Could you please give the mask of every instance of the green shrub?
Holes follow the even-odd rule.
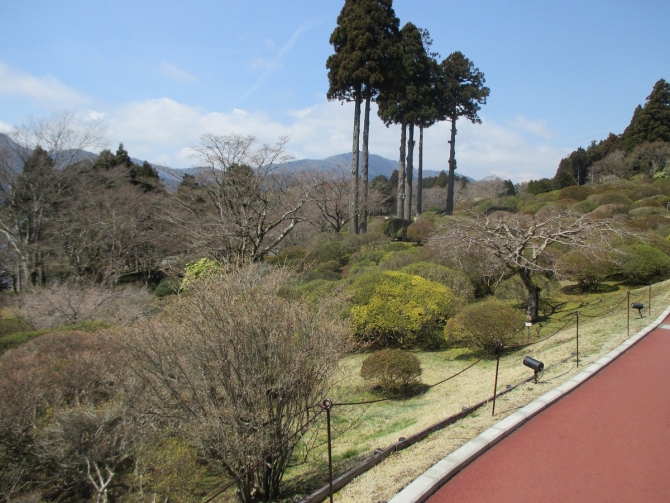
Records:
[[[596,292],[600,284],[609,276],[615,273],[614,263],[609,255],[603,252],[593,252],[591,253],[579,250],[573,250],[561,256],[556,265],[559,274],[577,282],[580,289],[585,292]]]
[[[670,278],[670,258],[659,250],[648,245],[641,244],[625,247],[625,255],[622,260],[620,267],[620,271],[625,280],[633,284],[645,284],[652,282],[661,281]]]
[[[155,291],[156,297],[161,298],[165,297],[165,296],[178,294],[180,290],[180,281],[176,278],[170,277],[166,277],[161,280]]]
[[[339,271],[340,267],[340,262],[336,260],[329,260],[329,261],[322,263],[318,265],[317,270],[323,272],[335,272]]]
[[[586,200],[588,196],[592,194],[593,190],[589,186],[585,185],[572,185],[564,188],[560,190],[560,195],[559,199],[573,199],[577,201],[581,201]]]
[[[644,231],[657,231],[665,237],[670,229],[670,218],[656,215],[657,216],[649,216],[633,219],[626,224],[631,228]]]
[[[439,206],[433,205],[426,210],[426,212],[430,212],[438,214],[442,214],[445,212],[444,208],[442,208]]]
[[[616,215],[624,215],[628,214],[630,206],[625,204],[614,203],[612,204],[605,204],[598,207],[590,213],[595,217],[600,218],[610,218]]]
[[[369,356],[363,361],[360,375],[367,381],[372,381],[386,392],[392,392],[401,390],[419,382],[418,379],[422,372],[420,360],[414,354],[398,349],[384,349]]]
[[[186,264],[185,269],[184,277],[181,285],[183,289],[187,289],[191,282],[199,278],[207,278],[219,273],[223,270],[220,261],[203,258],[198,261],[193,261]]]
[[[411,245],[407,243],[399,242],[391,242],[384,247],[384,250],[388,252],[394,252],[405,251],[409,249]]]
[[[388,254],[379,262],[379,268],[383,270],[398,270],[407,265],[421,260],[420,257],[420,248],[415,248],[409,249],[406,247],[400,251]]]
[[[368,303],[373,295],[377,286],[385,277],[382,271],[374,269],[362,273],[347,281],[349,282],[348,290],[351,296],[351,302],[355,305],[364,305]]]
[[[572,206],[572,209],[580,213],[589,213],[597,208],[599,206],[595,201],[583,200]]]
[[[427,219],[421,219],[412,223],[407,229],[407,238],[412,241],[419,243],[424,241],[433,233],[435,229],[435,225],[431,220]]]
[[[659,206],[654,207],[650,206],[639,207],[631,210],[627,213],[632,217],[635,218],[653,216],[670,216],[670,211],[669,213],[665,206]]]
[[[501,340],[505,345],[512,342],[517,332],[523,327],[524,313],[505,304],[495,299],[488,299],[479,303],[468,305],[453,318],[448,321],[444,330],[447,342],[453,344],[462,343],[475,350],[479,350],[489,353],[494,353],[496,340]]]
[[[402,268],[401,271],[410,274],[420,276],[427,280],[436,282],[451,288],[455,295],[469,303],[474,300],[474,287],[466,275],[460,271],[430,262],[416,262]]]
[[[547,202],[536,202],[530,204],[524,205],[522,209],[522,213],[533,215],[537,213],[542,207],[548,204]]]
[[[345,263],[343,260],[344,257],[342,251],[342,241],[329,241],[321,245],[319,249],[319,262],[323,262],[336,261],[341,264]]]
[[[435,344],[435,331],[449,318],[454,315],[460,304],[449,287],[426,280],[419,276],[411,275],[396,271],[383,271],[380,279],[371,273],[362,274],[376,280],[372,294],[367,303],[353,306],[351,310],[353,336],[360,341],[381,346],[397,345],[404,346]],[[367,288],[372,287],[372,281],[368,281]],[[360,298],[364,296],[356,292]]]
[[[609,191],[602,193],[589,195],[587,199],[588,200],[596,202],[599,206],[613,204],[621,204],[629,206],[632,205],[632,201],[621,192],[617,191]]]

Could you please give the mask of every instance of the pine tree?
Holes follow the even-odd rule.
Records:
[[[440,80],[438,92],[440,99],[440,107],[437,114],[440,120],[451,120],[451,137],[450,141],[449,174],[446,209],[447,214],[453,214],[454,186],[454,178],[456,166],[455,152],[456,122],[459,117],[464,117],[476,124],[482,123],[477,113],[485,102],[490,92],[489,88],[484,86],[485,82],[484,74],[467,58],[461,52],[454,52],[440,63]]]
[[[359,232],[359,210],[358,206],[359,180],[358,172],[359,164],[360,120],[361,104],[365,99],[365,109],[363,138],[362,195],[362,211],[360,215],[360,232],[366,232],[368,175],[367,177],[370,100],[374,100],[387,77],[393,56],[394,43],[397,37],[399,22],[392,8],[392,0],[346,0],[338,19],[338,24],[330,37],[335,53],[328,58],[326,65],[328,70],[329,88],[327,95],[328,100],[353,101],[355,105],[352,150],[351,179],[349,202],[349,214],[355,216],[349,220],[349,235]]]

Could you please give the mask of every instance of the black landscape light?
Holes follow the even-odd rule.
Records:
[[[644,308],[644,304],[642,303],[632,303],[630,308],[637,309],[641,319],[643,317],[642,312],[642,311]]]
[[[524,365],[534,370],[535,378],[536,383],[538,379],[538,374],[542,373],[544,369],[544,363],[540,361],[529,356],[526,356],[523,361]]]

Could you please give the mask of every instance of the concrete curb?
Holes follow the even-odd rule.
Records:
[[[634,335],[571,379],[562,385],[534,400],[529,404],[501,421],[435,464],[406,487],[387,503],[423,503],[452,477],[491,447],[536,415],[586,381],[612,362],[631,347],[660,325],[670,313],[669,305],[655,321]],[[660,328],[670,328],[664,326]]]

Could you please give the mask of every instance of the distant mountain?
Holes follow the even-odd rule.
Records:
[[[321,159],[305,159],[286,162],[283,167],[291,171],[322,170],[342,169],[348,173],[351,166],[351,153],[344,153]],[[150,163],[156,170],[166,186],[172,188],[178,186],[185,174],[196,175],[201,168],[176,169],[154,163]],[[375,154],[369,154],[369,169],[368,176],[370,180],[380,175],[390,178],[392,172],[398,168],[398,161],[390,160]],[[0,151],[5,147],[10,147],[6,149],[11,157],[11,165],[19,172],[22,167],[22,163],[17,153],[16,143],[8,135],[0,133]],[[73,161],[94,160],[98,155],[87,151],[81,151],[74,157]],[[423,170],[423,177],[439,176],[439,171],[431,170]],[[132,162],[138,165],[142,165],[144,161],[136,158],[131,158]],[[417,177],[417,169],[415,165],[414,176]],[[470,181],[474,180],[468,177]]]
[[[297,171],[304,170],[322,170],[343,169],[348,173],[351,167],[351,153],[343,153],[320,160],[310,159],[297,160],[289,162],[284,165],[288,169]],[[390,178],[393,171],[398,169],[398,161],[390,160],[375,154],[369,154],[369,161],[368,176],[370,180],[380,175]],[[423,170],[423,177],[437,176],[440,171],[428,170]],[[359,163],[362,163],[362,155],[359,155]],[[416,178],[417,169],[415,165],[414,172]]]

